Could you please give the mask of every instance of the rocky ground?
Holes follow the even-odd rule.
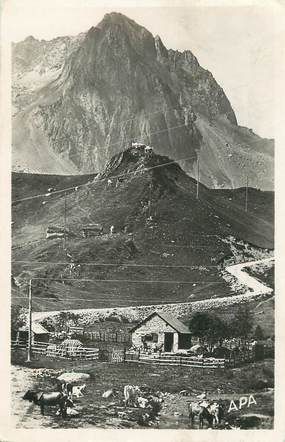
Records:
[[[183,367],[173,367],[131,363],[78,363],[54,360],[50,362],[50,368],[43,368],[43,361],[33,362],[30,367],[12,366],[12,394],[14,423],[17,428],[90,428],[95,426],[101,428],[190,428],[188,417],[187,401],[197,400],[196,396],[207,388],[209,399],[221,400],[225,406],[226,414],[221,427],[249,425],[249,428],[272,428],[273,422],[273,402],[274,398],[272,361],[270,360],[231,370],[207,370],[199,371]],[[55,415],[56,409],[52,408],[48,409],[45,416],[40,415],[39,408],[21,399],[27,389],[33,389],[51,391],[55,389],[57,377],[64,372],[73,370],[87,373],[91,376],[86,382],[87,388],[83,398],[75,399],[75,408],[79,414],[64,420]],[[163,398],[162,408],[150,419],[144,420],[145,410],[129,407],[125,408],[123,402],[123,386],[131,384],[146,388]],[[256,404],[245,406],[240,410],[228,412],[230,401],[234,400],[238,407],[240,397],[244,395],[248,398],[251,393],[254,397]],[[103,399],[102,394],[110,388],[118,389],[118,395]],[[193,428],[199,427],[197,421]]]

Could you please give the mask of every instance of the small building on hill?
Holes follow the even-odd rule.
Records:
[[[50,333],[39,323],[32,322],[32,342],[47,342],[49,341]],[[28,326],[26,325],[18,329],[16,340],[19,341],[27,341],[28,339]]]
[[[103,234],[103,226],[100,224],[89,224],[81,227],[82,236],[85,238],[92,236],[98,236]]]
[[[191,334],[187,326],[177,319],[172,317],[168,314],[160,312],[154,312],[147,317],[130,330],[132,337],[132,345],[136,347],[142,347],[152,349],[158,349],[165,352],[176,352],[180,349],[189,349],[191,346]]]

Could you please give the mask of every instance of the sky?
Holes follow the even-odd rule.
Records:
[[[285,77],[284,64],[279,64],[285,50],[281,48],[281,35],[285,29],[284,15],[279,7],[279,2],[258,0],[258,2],[222,0],[194,0],[184,1],[178,0],[110,1],[104,1],[104,9],[98,0],[3,0],[2,11],[7,37],[13,41],[20,41],[31,35],[39,39],[49,39],[64,35],[76,35],[87,30],[101,21],[105,13],[114,11],[123,13],[145,27],[155,35],[159,35],[166,47],[182,51],[188,49],[192,51],[201,65],[212,73],[228,97],[236,114],[239,124],[251,128],[260,136],[271,138],[275,137],[276,114],[275,110],[278,105],[278,95],[277,80]]]

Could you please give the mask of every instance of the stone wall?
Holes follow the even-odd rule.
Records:
[[[191,313],[199,311],[212,311],[218,309],[246,303],[251,301],[267,299],[273,295],[267,294],[250,294],[238,295],[192,302],[170,304],[158,305],[152,305],[132,307],[93,309],[82,309],[68,310],[68,311],[77,315],[79,324],[83,326],[90,326],[111,317],[115,317],[119,319],[126,319],[130,322],[140,321],[155,311],[168,313],[177,318],[189,316]],[[56,324],[60,314],[60,311],[52,311],[48,312],[33,312],[33,321],[40,322],[48,318],[52,322]]]

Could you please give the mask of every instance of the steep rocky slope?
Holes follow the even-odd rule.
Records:
[[[189,158],[181,163],[185,171],[195,177],[197,156],[200,155],[201,181],[212,187],[237,187],[243,185],[245,176],[251,174],[251,185],[264,189],[273,189],[273,140],[264,140],[244,128],[239,127],[233,110],[226,96],[209,71],[202,68],[191,51],[180,52],[166,49],[159,37],[154,37],[147,30],[121,14],[113,13],[106,15],[102,21],[86,33],[73,38],[59,38],[46,43],[29,38],[13,47],[13,78],[15,113],[13,121],[13,169],[44,173],[93,173],[101,170],[112,156],[133,140],[142,141],[156,146],[157,152],[176,159]]]
[[[108,307],[151,304],[196,300],[233,294],[229,284],[222,277],[220,264],[233,256],[232,241],[236,238],[252,244],[252,248],[236,244],[245,261],[255,258],[250,249],[273,248],[273,193],[249,189],[249,212],[244,211],[244,189],[231,190],[212,190],[200,185],[199,200],[196,199],[196,181],[191,178],[175,163],[164,165],[169,162],[169,158],[157,155],[147,156],[142,152],[127,149],[110,160],[103,172],[94,178],[89,176],[84,179],[61,177],[18,174],[13,174],[13,201],[12,226],[13,242],[13,274],[14,279],[13,300],[25,304],[27,291],[26,281],[30,278],[50,278],[50,281],[34,280],[33,287],[35,310],[57,310],[64,308]],[[66,220],[71,233],[68,237],[66,252],[62,239],[46,239],[47,226],[62,226],[64,222],[65,197],[63,193],[46,194],[51,185],[57,190],[68,187],[66,199]],[[103,235],[84,238],[82,234],[82,226],[91,223],[102,223]],[[37,198],[21,200],[35,194],[35,188],[42,196]],[[70,278],[85,281],[64,281]],[[113,224],[114,232],[110,235],[110,228]],[[154,166],[152,170],[144,170]]]

